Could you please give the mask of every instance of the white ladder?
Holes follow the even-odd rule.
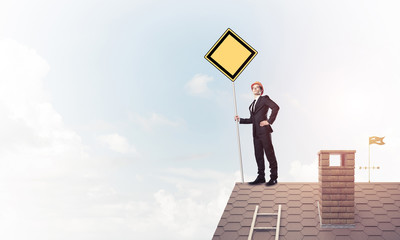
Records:
[[[253,231],[256,230],[276,230],[275,235],[275,240],[278,240],[279,238],[280,216],[281,218],[281,205],[278,206],[278,213],[258,213],[259,206],[257,205],[256,205],[250,230],[248,240],[252,240]],[[276,227],[255,227],[256,220],[257,216],[277,216],[277,223]]]

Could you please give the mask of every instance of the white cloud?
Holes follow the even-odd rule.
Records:
[[[138,114],[130,114],[130,119],[135,122],[139,123],[143,128],[149,131],[150,131],[157,127],[161,127],[165,126],[170,127],[174,127],[174,128],[182,126],[186,123],[181,119],[171,120],[164,116],[160,114],[156,113],[153,112],[149,117],[142,116]]]
[[[131,144],[129,142],[126,138],[115,133],[114,134],[102,135],[97,138],[101,143],[105,145],[110,149],[116,152],[125,154],[130,153],[135,153],[137,152],[134,146]]]
[[[209,239],[214,232],[234,183],[235,176],[211,171],[196,171],[192,169],[169,169],[163,178],[175,187],[176,191],[160,188],[154,192],[150,201],[131,200],[137,198],[137,192],[133,191],[122,192],[111,183],[109,178],[104,178],[105,173],[110,174],[110,163],[100,158],[94,159],[86,153],[87,148],[83,144],[80,136],[65,125],[61,115],[55,110],[43,91],[43,79],[50,66],[33,50],[10,40],[0,40],[0,129],[2,133],[0,137],[0,205],[5,210],[0,213],[0,231],[3,239],[83,239],[126,239],[131,238],[162,239]],[[126,138],[117,134],[102,135],[98,139],[115,151],[126,153],[135,151]],[[157,126],[180,126],[181,121],[173,121],[154,113],[149,119],[148,127]],[[136,178],[144,181],[148,177],[136,174]],[[189,180],[185,173],[190,173],[194,177]]]
[[[6,39],[0,39],[0,129],[2,133],[0,137],[1,176],[11,176],[27,178],[32,177],[58,176],[66,174],[68,166],[75,164],[70,159],[78,160],[86,157],[85,151],[80,138],[76,133],[65,126],[60,115],[54,109],[43,90],[43,78],[50,69],[48,64],[35,51],[12,40]]]
[[[299,99],[294,97],[292,94],[286,93],[284,94],[283,95],[290,104],[295,108],[301,109],[301,105]]]
[[[160,231],[164,239],[210,239],[213,235],[230,195],[234,186],[235,180],[239,179],[239,172],[232,174],[226,174],[210,170],[196,170],[188,168],[182,169],[171,169],[166,170],[166,175],[162,175],[161,179],[175,185],[177,192],[168,191],[164,189],[160,189],[154,193],[152,201],[142,202],[130,202],[124,207],[129,210],[127,213],[127,220],[136,233],[136,237],[144,237],[147,239],[160,239]],[[190,173],[196,173],[194,178],[186,178]],[[158,232],[151,231],[157,226]]]
[[[232,92],[230,91],[226,91],[218,89],[213,89],[209,88],[208,84],[213,81],[214,81],[213,77],[208,76],[203,74],[196,74],[190,81],[186,83],[184,88],[185,88],[186,93],[192,96],[200,97],[216,101],[216,103],[220,106],[225,108],[227,106],[231,104],[232,104]]]
[[[208,87],[208,83],[214,80],[213,79],[213,78],[209,76],[200,74],[197,74],[185,85],[185,89],[189,95],[205,97],[210,96],[212,92]]]
[[[78,239],[73,224],[92,203],[87,201],[86,194],[96,184],[86,176],[95,176],[98,170],[105,167],[103,163],[95,162],[88,155],[79,135],[64,124],[62,117],[53,107],[43,89],[43,80],[50,68],[47,62],[32,49],[9,39],[0,39],[0,187],[0,207],[8,210],[0,212],[0,231],[3,239]],[[85,233],[85,228],[91,224],[87,221],[80,225],[79,233]],[[71,228],[65,229],[66,224]]]
[[[205,170],[199,171],[194,169],[188,168],[169,168],[167,169],[168,173],[178,176],[192,179],[196,179],[200,180],[211,179],[217,178],[221,176],[221,173],[216,171],[210,170]]]
[[[113,238],[124,239],[140,236],[147,239],[158,239],[166,233],[169,239],[187,239],[205,229],[208,238],[216,224],[210,224],[210,220],[218,221],[219,217],[207,216],[202,220],[204,210],[216,209],[217,201],[208,198],[206,203],[190,197],[196,194],[186,192],[194,190],[186,185],[178,189],[183,196],[177,196],[168,190],[160,189],[155,192],[151,202],[131,201],[138,192],[132,191],[122,192],[104,178],[112,167],[118,167],[115,162],[111,163],[105,159],[98,158],[94,159],[88,155],[79,135],[64,124],[62,116],[56,111],[46,96],[42,86],[44,77],[49,70],[49,65],[35,51],[12,40],[0,40],[0,132],[0,204],[5,210],[0,213],[0,231],[3,239],[109,239]],[[114,151],[122,153],[137,153],[134,147],[124,136],[114,133],[100,136],[98,140]],[[149,128],[160,126],[179,127],[183,121],[173,121],[159,114],[154,113],[143,123]],[[136,180],[147,181],[144,176],[136,174]],[[159,231],[154,231],[156,225],[162,226]],[[187,217],[185,211],[193,210]],[[171,222],[164,222],[167,217]],[[201,190],[202,197],[205,190]],[[149,232],[152,237],[148,238]]]
[[[188,155],[180,156],[178,159],[182,161],[189,161],[196,160],[209,157],[210,155],[211,154],[207,152],[205,153],[200,153],[192,154]]]
[[[295,182],[318,182],[318,164],[317,160],[315,160],[310,164],[304,164],[298,160],[296,160],[292,162],[291,161],[289,173],[293,178]]]

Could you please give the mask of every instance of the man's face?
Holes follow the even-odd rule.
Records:
[[[258,84],[254,84],[256,85],[253,85],[252,92],[253,90],[253,94],[259,96],[257,95],[261,95],[261,88]]]

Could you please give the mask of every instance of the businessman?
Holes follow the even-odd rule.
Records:
[[[258,184],[262,184],[266,182],[265,177],[265,170],[264,151],[269,162],[270,174],[270,179],[265,185],[270,186],[277,184],[277,180],[278,176],[277,171],[277,163],[271,138],[271,134],[273,131],[271,127],[275,120],[280,107],[266,95],[262,97],[263,91],[263,85],[259,82],[255,82],[250,86],[254,95],[254,100],[249,107],[250,113],[250,118],[239,118],[239,116],[235,116],[235,121],[239,121],[240,124],[252,124],[253,130],[253,139],[255,156],[258,168],[258,176],[254,181],[249,183],[253,185]],[[271,110],[270,118],[267,117],[270,108]]]

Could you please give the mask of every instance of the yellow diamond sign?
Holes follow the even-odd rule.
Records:
[[[228,28],[225,32],[208,52],[205,56],[205,58],[225,75],[232,81],[235,81],[236,79],[245,68],[256,55],[257,51],[248,44],[246,42],[230,29]]]

